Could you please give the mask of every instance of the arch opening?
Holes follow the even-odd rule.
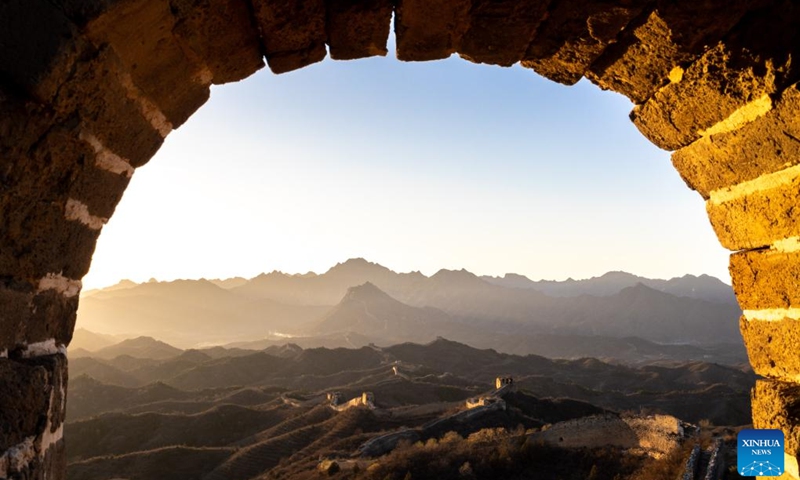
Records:
[[[699,207],[703,202],[672,171],[665,154],[646,142],[624,118],[631,105],[621,96],[600,93],[587,83],[569,89],[534,77],[522,69],[506,70],[454,61],[417,67],[374,60],[370,67],[334,63],[306,74],[302,71],[288,78],[254,76],[243,84],[229,85],[167,141],[155,160],[137,172],[111,222],[104,227],[89,275],[83,281],[84,292],[128,278],[134,281],[252,277],[274,270],[290,273],[322,272],[349,258],[362,257],[396,271],[419,271],[430,277],[440,269],[465,270],[480,275],[527,274],[531,279],[588,278],[619,269],[654,279],[712,272],[727,282],[727,263]],[[192,344],[176,322],[168,338],[157,329],[133,329],[131,319],[110,328],[102,323],[100,301],[81,302],[77,326],[102,334],[140,333],[185,349],[201,344],[254,340],[252,330],[225,337],[227,327]],[[476,93],[473,86],[498,84],[493,93]],[[596,123],[613,112],[619,122]],[[499,90],[521,92],[500,99]],[[345,293],[329,299],[324,304],[335,305]],[[259,119],[268,108],[275,120]],[[555,118],[547,113],[556,106],[561,109]],[[342,127],[329,125],[331,114]],[[374,118],[390,111],[391,119]],[[400,100],[384,99],[389,91]],[[314,142],[302,142],[310,131]],[[453,107],[469,99],[469,107]],[[323,92],[327,84],[341,85]]]
[[[706,209],[722,246],[732,251],[731,275],[743,314],[741,328],[754,370],[764,377],[754,391],[753,417],[755,426],[782,428],[787,436],[787,457],[792,475],[797,478],[797,432],[790,411],[800,373],[793,347],[797,329],[798,232],[795,193],[798,180],[797,67],[790,62],[797,35],[798,8],[790,2],[749,2],[732,6],[710,1],[688,5],[665,2],[474,1],[416,2],[327,0],[298,5],[276,1],[201,0],[89,2],[10,1],[0,7],[0,139],[2,193],[0,249],[0,353],[5,391],[16,393],[0,398],[0,410],[9,424],[20,425],[0,438],[0,474],[64,477],[62,431],[67,367],[63,349],[71,339],[80,290],[101,228],[112,214],[134,170],[148,161],[171,130],[178,127],[207,100],[210,84],[240,80],[262,67],[264,57],[273,72],[284,73],[322,60],[328,48],[333,59],[345,60],[384,54],[393,12],[398,59],[435,60],[457,53],[470,61],[507,66],[518,63],[551,79],[570,84],[584,77],[633,99],[632,121],[656,146],[675,151],[671,159],[686,183],[707,200]],[[24,462],[11,461],[8,452],[23,452]]]

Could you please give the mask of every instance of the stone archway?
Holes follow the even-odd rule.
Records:
[[[443,59],[455,53],[470,61],[507,66],[519,63],[552,80],[571,85],[584,76],[601,87],[625,94],[636,104],[630,119],[656,146],[673,151],[673,163],[688,185],[704,197],[711,222],[723,246],[731,251],[731,274],[743,314],[740,324],[753,368],[762,376],[753,393],[753,417],[756,428],[781,428],[786,435],[787,468],[796,479],[800,434],[795,405],[800,395],[800,358],[795,349],[800,333],[800,209],[795,210],[800,179],[800,118],[799,66],[791,59],[800,43],[800,7],[788,0],[758,0],[749,2],[641,0],[6,0],[0,3],[0,467],[0,478],[65,478],[63,430],[67,377],[66,347],[72,336],[82,277],[87,273],[97,237],[113,211],[136,168],[148,162],[171,130],[178,127],[208,99],[210,85],[242,80],[267,64],[274,73],[287,72],[322,60],[328,52],[337,61],[385,54],[393,14],[398,59],[412,61]]]

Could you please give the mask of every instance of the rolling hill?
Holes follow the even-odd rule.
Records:
[[[217,349],[215,357],[193,349],[168,358],[82,358],[72,368],[65,435],[69,440],[69,477],[84,480],[174,478],[221,480],[268,478],[318,478],[318,466],[331,458],[361,470],[376,464],[383,469],[399,460],[390,452],[373,459],[356,454],[365,443],[395,432],[407,431],[427,449],[472,437],[469,448],[486,448],[486,454],[508,448],[508,434],[527,436],[549,425],[593,415],[614,415],[620,411],[672,414],[694,423],[706,418],[717,424],[739,424],[749,422],[749,391],[756,379],[752,372],[704,362],[636,367],[609,364],[596,359],[554,360],[532,355],[510,355],[440,338],[427,344],[405,343],[389,346],[352,349],[302,348],[292,343],[243,356],[240,351]],[[514,377],[514,387],[501,394],[504,408],[466,409],[465,400],[494,392],[494,378],[499,375]],[[360,398],[363,391],[373,393],[373,406],[356,406],[340,411],[330,408],[325,393],[339,391],[343,399]],[[90,376],[97,372],[133,377],[140,384],[128,386],[112,385]],[[390,305],[397,302],[369,285],[364,292]],[[161,356],[161,349],[142,351]]]

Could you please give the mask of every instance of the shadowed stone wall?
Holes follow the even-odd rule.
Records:
[[[87,273],[97,237],[114,210],[134,171],[152,157],[170,131],[180,126],[208,99],[210,85],[242,80],[267,64],[274,73],[288,72],[330,57],[339,61],[386,54],[393,12],[398,58],[408,61],[436,60],[456,54],[469,61],[504,66],[519,64],[555,81],[571,85],[584,76],[602,88],[620,92],[635,103],[630,120],[657,146],[674,152],[672,161],[688,185],[705,199],[709,218],[723,246],[735,252],[730,259],[734,288],[744,312],[740,325],[754,370],[764,377],[753,391],[754,426],[782,428],[787,436],[787,464],[796,479],[800,437],[800,358],[795,347],[800,339],[800,209],[795,209],[800,179],[800,97],[795,49],[800,43],[800,7],[791,1],[539,0],[0,0],[0,478],[64,478],[64,443],[61,437],[67,377],[65,349],[72,336],[82,277]]]

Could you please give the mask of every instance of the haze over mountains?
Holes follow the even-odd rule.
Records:
[[[570,297],[582,295],[608,296],[618,292],[625,288],[642,284],[656,290],[671,294],[680,297],[687,297],[723,303],[736,303],[736,299],[731,287],[714,277],[707,275],[687,275],[666,280],[660,279],[651,279],[619,271],[613,271],[600,276],[582,280],[549,281],[547,280],[533,281],[524,276],[516,274],[507,274],[502,277],[481,276],[487,282],[506,287],[537,290],[550,296],[561,297]]]
[[[441,336],[470,344],[515,353],[541,353],[551,356],[561,349],[566,357],[604,354],[613,351],[621,357],[699,359],[709,354],[708,345],[726,343],[738,345],[728,350],[738,358],[742,353],[738,322],[741,314],[730,287],[712,276],[686,276],[669,280],[652,280],[617,271],[587,280],[558,282],[532,280],[511,273],[501,277],[479,277],[467,271],[442,270],[429,277],[418,272],[398,273],[362,259],[350,259],[321,274],[288,275],[277,271],[250,279],[190,280],[136,284],[126,280],[112,287],[83,294],[77,326],[105,334],[150,335],[180,347],[261,341],[260,348],[291,338],[302,346],[362,346],[368,344],[387,345],[405,341],[427,342]]]

